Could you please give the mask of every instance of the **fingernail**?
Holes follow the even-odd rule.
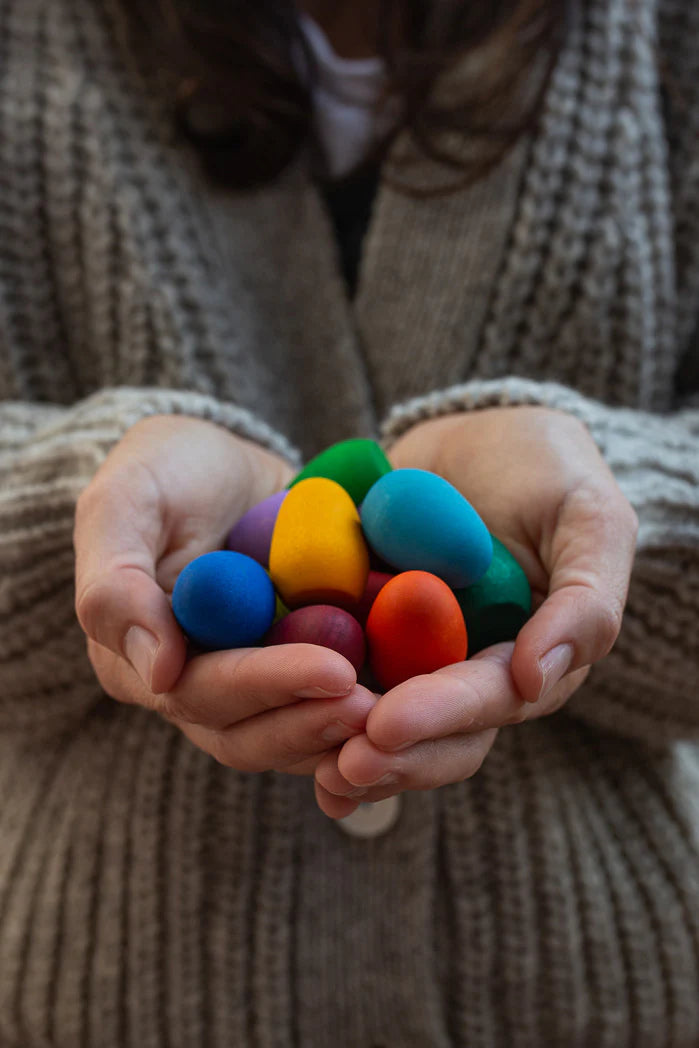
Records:
[[[159,645],[158,639],[149,631],[139,626],[132,626],[126,633],[124,643],[124,652],[131,665],[146,686],[151,689],[152,670]]]
[[[333,743],[342,741],[358,733],[356,729],[351,727],[340,721],[329,723],[320,736],[323,741]]]
[[[372,782],[364,784],[368,787],[373,787],[397,783],[399,778],[398,774],[394,772],[388,772],[378,779]]]
[[[559,682],[571,665],[574,654],[574,647],[568,643],[558,644],[539,659],[539,664],[542,674],[542,683],[538,698],[542,698]]]
[[[303,698],[325,698],[344,697],[352,691],[354,684],[344,689],[329,690],[316,686],[311,686],[299,690],[293,693],[294,697]]]

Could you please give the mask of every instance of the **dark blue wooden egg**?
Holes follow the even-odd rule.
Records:
[[[185,567],[178,577],[172,595],[172,610],[179,624],[188,637],[201,646],[212,650],[234,648],[255,645],[271,626],[275,613],[275,593],[273,585],[265,570],[254,560],[246,555],[231,551],[214,551],[197,557]]]

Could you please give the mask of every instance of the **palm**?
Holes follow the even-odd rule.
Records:
[[[290,468],[270,454],[270,470],[261,470],[259,464],[260,448],[255,449],[255,460],[250,455],[251,445],[218,426],[198,420],[168,417],[150,418],[134,426],[124,439],[121,450],[131,469],[138,463],[147,474],[151,499],[139,506],[143,528],[148,529],[157,546],[154,552],[157,565],[157,582],[169,594],[177,577],[186,564],[200,554],[221,547],[228,529],[247,509],[286,483],[291,473]],[[147,446],[147,459],[142,452]]]

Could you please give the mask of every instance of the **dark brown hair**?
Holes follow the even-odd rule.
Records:
[[[446,190],[476,179],[492,167],[536,120],[547,81],[562,41],[571,0],[380,0],[377,50],[385,59],[389,77],[387,95],[398,100],[401,116],[395,132],[406,128],[409,146],[384,174],[408,192],[421,190],[411,182],[410,167],[420,156],[432,158],[444,172]],[[265,183],[283,170],[307,138],[311,124],[311,95],[314,66],[299,28],[294,0],[128,0],[128,5],[148,27],[180,84],[174,103],[178,121],[186,136],[197,146],[206,169],[214,179],[232,187],[249,188]]]

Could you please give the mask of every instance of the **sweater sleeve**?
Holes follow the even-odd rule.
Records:
[[[87,657],[85,638],[74,613],[74,555],[72,539],[76,500],[111,448],[136,421],[155,414],[182,414],[212,421],[285,457],[293,466],[299,463],[298,453],[280,436],[246,410],[199,393],[125,387],[102,391],[67,408],[10,401],[0,405],[0,732],[13,731],[43,737],[68,731],[103,695]]]
[[[699,739],[699,408],[689,407],[667,416],[603,405],[558,384],[510,378],[500,380],[474,381],[421,397],[393,408],[382,429],[387,446],[419,421],[457,411],[523,404],[546,406],[571,413],[584,422],[639,518],[637,550],[621,633],[611,653],[593,668],[587,682],[567,704],[567,711],[600,728],[657,745],[678,738]]]

